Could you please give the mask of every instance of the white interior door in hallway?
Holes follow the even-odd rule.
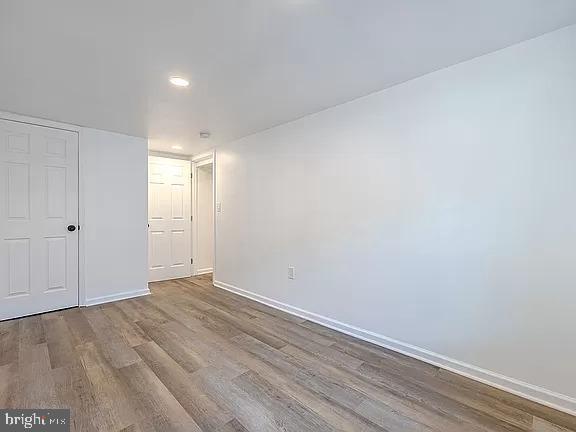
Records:
[[[189,161],[152,156],[149,156],[149,281],[157,281],[187,277],[191,275],[191,199],[190,193],[191,171]]]
[[[78,133],[0,119],[0,251],[0,320],[7,319],[70,307],[78,306]]]

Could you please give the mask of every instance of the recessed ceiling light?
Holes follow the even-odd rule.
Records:
[[[211,134],[209,131],[201,131],[199,134],[200,138],[205,139],[206,139],[210,138]]]
[[[169,80],[171,84],[172,84],[179,87],[188,87],[189,85],[189,81],[181,77],[176,76],[172,76]]]
[[[173,145],[172,148],[172,149],[177,150],[182,150],[182,146],[177,145]]]

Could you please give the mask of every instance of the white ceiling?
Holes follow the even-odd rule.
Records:
[[[576,22],[576,0],[149,0],[0,0],[0,110],[2,110],[150,138],[153,150],[173,151],[171,145],[183,145],[182,153],[197,153],[218,143],[238,138],[462,61]],[[193,84],[188,89],[174,88],[167,82],[170,75],[187,76]],[[205,129],[212,132],[211,140],[199,140],[198,132]]]

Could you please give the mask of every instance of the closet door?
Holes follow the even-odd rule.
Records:
[[[4,120],[0,120],[0,211],[0,320],[24,316],[78,305],[78,133]]]

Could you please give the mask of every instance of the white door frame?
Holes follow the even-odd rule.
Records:
[[[199,256],[198,249],[198,199],[197,201],[198,193],[197,170],[199,167],[212,164],[212,198],[213,220],[213,231],[214,229],[213,240],[214,243],[213,248],[214,253],[213,258],[213,281],[216,268],[216,210],[215,206],[216,200],[216,177],[215,156],[215,152],[213,150],[194,157],[191,159],[192,171],[192,231],[192,258],[193,262],[192,267],[192,275],[194,276],[198,274],[196,265]]]
[[[84,197],[84,183],[82,175],[83,171],[82,155],[82,128],[79,126],[17,114],[4,111],[0,111],[0,119],[10,121],[27,124],[74,132],[78,134],[78,225],[80,228],[78,231],[78,306],[86,306],[85,276],[85,237],[84,222],[85,218]]]

